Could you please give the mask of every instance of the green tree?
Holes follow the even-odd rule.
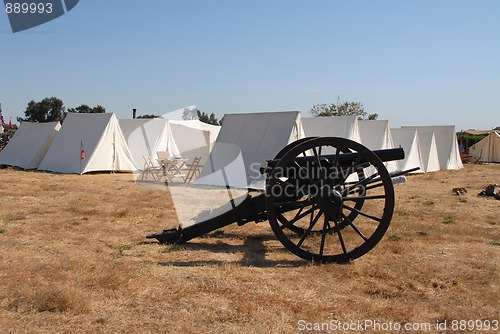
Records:
[[[44,122],[63,121],[67,113],[66,112],[62,100],[55,97],[45,98],[39,102],[32,100],[28,103],[26,110],[24,111],[25,117],[24,119],[18,117],[18,121],[40,122]]]
[[[211,113],[209,119],[209,124],[215,125],[219,125],[219,122],[216,117],[214,113]]]
[[[364,107],[360,102],[345,102],[341,104],[338,99],[337,104],[333,103],[328,105],[326,104],[317,104],[312,107],[309,112],[312,116],[317,117],[343,116],[356,116],[360,119],[364,119],[375,120],[378,118],[378,114],[371,114],[367,116],[367,112],[365,112]]]
[[[9,125],[4,126],[0,124],[0,127],[3,127],[4,132],[0,133],[0,152],[7,144],[18,128],[19,127],[15,124],[13,124],[12,130],[9,126]]]
[[[209,124],[215,125],[219,125],[219,122],[216,117],[214,113],[212,113],[209,115],[203,112],[200,112],[198,109],[197,111],[198,119],[202,122]]]
[[[138,116],[137,119],[149,119],[160,118],[160,116],[152,114],[146,114],[144,115]]]
[[[67,109],[67,112],[82,113],[104,113],[106,112],[105,108],[99,105],[98,105],[95,107],[89,107],[88,105],[84,104],[81,105],[75,108],[71,108]]]

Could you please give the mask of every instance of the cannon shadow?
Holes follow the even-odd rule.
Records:
[[[171,261],[160,262],[159,265],[164,266],[191,267],[206,266],[237,265],[244,267],[256,267],[260,268],[275,267],[299,267],[312,264],[303,260],[276,260],[268,259],[266,255],[274,252],[266,247],[264,243],[271,240],[275,240],[274,235],[261,234],[242,237],[244,236],[229,233],[225,233],[217,236],[205,236],[200,239],[219,239],[216,243],[207,242],[187,243],[182,245],[183,249],[194,251],[209,251],[213,253],[224,253],[231,254],[237,252],[243,253],[242,259],[236,261],[216,260],[175,261]],[[224,242],[224,239],[239,239],[244,241],[242,245],[235,245]],[[282,253],[288,253],[284,247]]]

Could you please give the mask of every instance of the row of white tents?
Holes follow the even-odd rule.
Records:
[[[489,133],[486,137],[469,148],[469,154],[471,158],[475,161],[483,163],[495,162],[500,163],[500,136],[499,131],[475,131],[473,132]]]
[[[221,127],[202,123],[196,120],[192,121],[171,121],[164,119],[127,119],[119,120],[114,113],[93,114],[69,113],[61,126],[60,122],[38,123],[22,122],[18,129],[8,144],[0,153],[0,164],[14,166],[26,169],[35,169],[63,173],[73,173],[80,174],[98,171],[133,171],[142,169],[144,164],[143,156],[149,156],[155,164],[156,152],[161,151],[167,151],[170,157],[182,157],[191,159],[195,156],[201,156],[205,162]]]
[[[366,146],[372,150],[376,150],[402,147],[405,152],[404,160],[385,163],[389,171],[404,170],[419,167],[419,172],[431,172],[439,170],[458,169],[463,167],[459,152],[458,144],[454,126],[406,126],[396,129],[391,129],[387,120],[357,120],[355,116],[333,117],[301,118],[299,112],[268,113],[228,114],[224,116],[224,123],[211,155],[210,164],[205,166],[200,176],[208,184],[224,184],[219,180],[208,180],[208,178],[223,178],[216,173],[221,170],[226,170],[225,178],[231,178],[232,184],[238,187],[244,187],[262,189],[264,180],[263,176],[259,176],[257,166],[266,166],[266,160],[273,159],[283,147],[296,140],[306,137],[341,137],[353,140]],[[238,160],[240,154],[243,164],[237,168],[224,168]],[[237,169],[246,171],[240,175],[228,175]],[[241,180],[241,175],[246,175],[246,179]]]
[[[263,182],[263,178],[257,175],[256,165],[265,165],[265,161],[271,159],[290,142],[306,137],[319,136],[335,136],[354,140],[374,150],[403,147],[406,159],[385,164],[390,171],[419,167],[421,172],[430,172],[442,169],[456,169],[462,167],[454,126],[406,126],[396,129],[391,129],[387,120],[366,121],[359,121],[355,116],[319,118],[301,118],[300,112],[264,112],[260,113],[226,114],[222,128],[197,121],[177,121],[162,119],[126,119],[118,120],[115,114],[87,114],[69,113],[62,126],[58,123],[35,123],[23,122],[9,143],[0,154],[0,164],[62,173],[84,173],[96,171],[132,171],[142,169],[144,155],[155,158],[158,151],[168,151],[171,157],[180,157],[191,160],[196,156],[201,156],[204,167],[201,176],[205,178],[235,160],[231,157],[241,155],[246,176],[253,176],[252,182]]]

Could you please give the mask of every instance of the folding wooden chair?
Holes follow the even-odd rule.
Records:
[[[155,181],[157,181],[161,179],[163,175],[163,167],[161,166],[155,166],[151,160],[149,156],[143,156],[144,162],[143,170],[142,171],[141,176],[141,180],[147,180],[148,178],[148,173],[152,176]]]
[[[168,151],[157,151],[156,154],[157,152],[158,159],[163,160],[167,160],[169,158],[169,154]]]
[[[184,181],[185,183],[190,182],[192,182],[194,176],[198,177],[201,171],[200,160],[201,162],[201,156],[198,156],[194,158],[192,163],[188,166],[187,172]]]

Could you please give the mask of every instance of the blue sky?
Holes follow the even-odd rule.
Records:
[[[130,118],[134,107],[141,114],[160,114],[194,104],[203,112],[216,114],[219,119],[226,113],[290,110],[300,110],[305,117],[313,104],[347,101],[361,102],[368,113],[379,113],[379,119],[389,119],[391,128],[406,125],[456,125],[457,129],[489,129],[500,125],[500,0],[400,0],[396,1],[276,0],[82,0],[73,10],[52,21],[24,32],[12,33],[5,11],[0,12],[0,99],[5,118],[23,116],[28,102],[54,96],[62,99],[67,109],[82,104],[101,105],[121,118]]]

